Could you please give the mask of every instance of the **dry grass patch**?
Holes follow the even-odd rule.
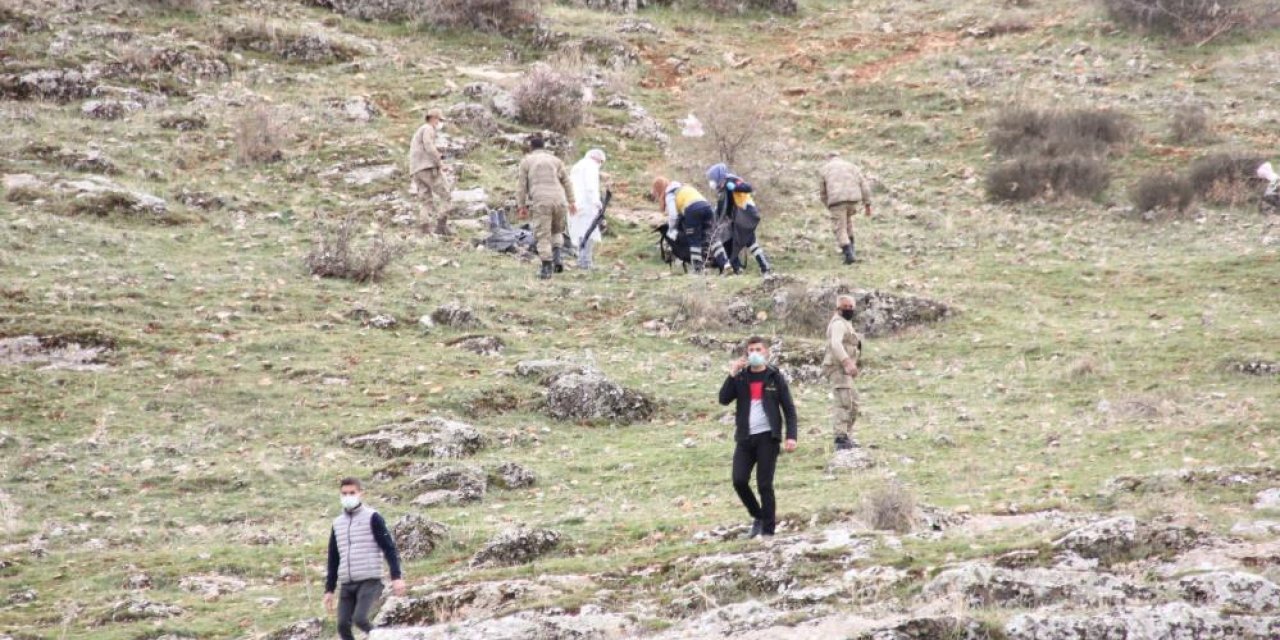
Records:
[[[348,217],[336,225],[321,231],[315,238],[312,250],[303,260],[310,274],[318,277],[344,279],[359,283],[381,281],[387,267],[403,253],[403,247],[390,241],[380,232],[362,246],[356,244],[358,223],[354,217]]]
[[[1257,18],[1240,0],[1100,0],[1111,20],[1122,27],[1146,33],[1171,36],[1184,41],[1202,43],[1220,35],[1245,27]]]
[[[278,121],[268,107],[260,105],[248,109],[236,120],[234,143],[236,161],[242,165],[266,164],[280,161],[284,157],[282,147],[286,133],[283,124]]]
[[[915,524],[915,516],[916,502],[914,496],[907,488],[897,481],[889,481],[871,490],[864,498],[862,507],[863,517],[867,524],[876,530],[890,530],[901,534],[910,532]]]
[[[1210,136],[1210,130],[1208,114],[1203,107],[1196,105],[1184,105],[1175,110],[1170,122],[1170,141],[1180,145],[1185,145],[1208,140]]]

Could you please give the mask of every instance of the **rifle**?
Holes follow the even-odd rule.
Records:
[[[601,226],[604,220],[606,211],[612,197],[612,191],[607,189],[600,210],[595,218],[582,237],[578,248],[581,252],[597,228]]]

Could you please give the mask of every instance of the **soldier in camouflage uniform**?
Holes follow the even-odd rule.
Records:
[[[425,114],[425,122],[415,133],[412,139],[409,157],[410,172],[420,204],[420,211],[418,223],[423,232],[445,236],[449,235],[447,224],[451,196],[444,179],[442,158],[436,143],[436,136],[442,121],[442,110],[432,108]]]
[[[856,260],[856,249],[853,234],[853,219],[857,212],[857,205],[861,203],[867,216],[872,216],[872,207],[870,201],[871,189],[861,170],[855,165],[840,158],[836,152],[828,153],[828,160],[819,171],[821,200],[831,213],[835,236],[843,254],[845,264],[853,264]]]
[[[519,217],[523,219],[533,214],[536,248],[542,264],[538,277],[543,280],[551,278],[553,272],[563,271],[561,254],[564,234],[567,229],[567,214],[576,213],[574,193],[566,168],[561,160],[545,150],[545,140],[536,133],[530,140],[531,151],[520,163],[516,198]]]
[[[823,371],[832,388],[832,407],[831,411],[835,450],[846,450],[856,446],[852,438],[852,430],[858,416],[859,408],[858,397],[852,383],[859,373],[858,365],[861,352],[861,340],[852,323],[856,308],[856,300],[850,295],[839,295],[836,311],[828,325],[826,336],[826,352],[823,362]]]

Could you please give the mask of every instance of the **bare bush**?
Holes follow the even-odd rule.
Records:
[[[517,119],[523,123],[567,134],[581,125],[585,117],[584,94],[581,78],[555,69],[547,65],[538,64],[530,71],[513,93],[518,113]]]
[[[1135,137],[1137,129],[1127,115],[1111,111],[1087,109],[1071,110],[1040,109],[1021,107],[1003,109],[995,118],[988,134],[989,143],[996,153],[1007,156],[1030,154],[1039,154],[1051,156],[1076,155],[1103,155],[1122,148]]]
[[[273,55],[288,61],[319,64],[351,61],[360,52],[354,48],[332,40],[320,34],[304,32],[263,19],[224,27],[217,39],[219,47],[226,50],[241,50]]]
[[[1256,177],[1257,168],[1266,160],[1261,156],[1249,153],[1219,153],[1203,157],[1192,163],[1188,175],[1191,187],[1196,195],[1209,202],[1222,205],[1239,205],[1255,201],[1260,197],[1261,187]]]
[[[513,33],[526,25],[537,24],[541,15],[541,0],[427,0],[423,17],[423,23],[430,26],[453,29],[466,28],[495,33]]]
[[[1110,18],[1120,26],[1135,29],[1142,32],[1172,36],[1188,41],[1204,41],[1246,25],[1251,19],[1240,0],[1100,0]]]
[[[682,294],[676,302],[676,313],[675,321],[682,329],[692,331],[723,328],[728,322],[724,303],[709,296],[704,292],[698,293],[691,292]]]
[[[258,106],[249,109],[241,115],[235,126],[235,153],[237,162],[243,165],[263,164],[283,160],[282,144],[285,136],[283,126],[277,122],[270,110],[264,106]]]
[[[1170,140],[1177,144],[1184,145],[1200,141],[1207,140],[1209,133],[1209,124],[1207,112],[1204,108],[1197,105],[1184,105],[1175,110],[1170,122]]]
[[[1172,173],[1162,172],[1145,176],[1138,181],[1130,190],[1130,198],[1138,212],[1162,211],[1171,212],[1183,212],[1190,206],[1194,199],[1195,192],[1187,178]]]
[[[361,283],[381,280],[387,266],[404,252],[401,246],[389,241],[380,233],[375,236],[364,246],[356,246],[354,241],[358,228],[358,221],[353,217],[348,217],[336,225],[321,231],[315,238],[312,250],[303,260],[310,274],[321,277],[345,279]]]
[[[987,174],[986,191],[991,200],[1012,202],[1025,201],[1037,198],[1051,199],[1067,196],[1072,196],[1089,199],[1098,197],[1110,185],[1111,173],[1103,159],[1079,155],[1062,157],[1030,156],[1016,158],[992,167]]]
[[[890,481],[868,492],[863,501],[863,517],[867,524],[876,530],[890,530],[900,533],[910,532],[914,525],[916,503],[913,495],[901,484],[895,481]]]

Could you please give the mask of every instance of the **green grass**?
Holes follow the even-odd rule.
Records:
[[[122,167],[121,181],[166,197],[184,185],[237,199],[229,209],[196,215],[170,199],[171,208],[194,219],[170,228],[128,218],[92,219],[23,203],[0,202],[0,335],[98,333],[115,341],[111,372],[94,374],[0,367],[0,429],[16,441],[0,453],[0,489],[22,510],[0,543],[0,596],[30,588],[39,594],[33,605],[0,605],[0,628],[40,638],[134,639],[157,628],[150,622],[96,626],[132,572],[147,572],[155,586],[141,597],[182,605],[188,612],[159,626],[210,638],[237,637],[321,613],[319,600],[327,526],[336,509],[334,482],[346,474],[368,476],[389,462],[340,445],[341,437],[425,414],[462,415],[473,400],[500,389],[529,400],[515,412],[475,419],[487,432],[524,434],[513,446],[489,448],[467,464],[521,461],[540,475],[534,488],[492,492],[479,504],[432,508],[426,514],[451,526],[450,544],[406,568],[411,582],[614,572],[706,553],[749,549],[741,543],[693,544],[693,533],[744,519],[728,481],[731,433],[714,398],[727,357],[688,345],[686,334],[646,335],[643,321],[674,316],[677,300],[688,291],[727,299],[755,278],[699,280],[667,275],[644,229],[627,228],[601,250],[602,272],[538,283],[530,263],[415,239],[382,283],[363,285],[309,278],[301,265],[319,219],[356,211],[385,226],[385,211],[362,201],[402,190],[402,178],[353,190],[319,172],[355,158],[399,163],[423,102],[454,104],[461,96],[427,97],[471,80],[452,71],[424,73],[392,64],[353,74],[332,67],[294,66],[255,56],[236,65],[303,79],[249,87],[272,98],[292,129],[283,164],[240,168],[230,158],[234,110],[211,112],[209,130],[183,134],[158,129],[145,111],[115,125],[83,120],[74,105],[22,104],[36,117],[15,127],[15,149],[37,140],[93,140]],[[939,80],[942,54],[925,54],[895,71],[914,80],[833,87],[796,116],[782,116],[795,190],[761,230],[779,270],[812,282],[830,279],[944,300],[958,309],[953,319],[868,343],[858,434],[882,465],[864,474],[826,478],[826,392],[800,384],[801,449],[783,460],[778,482],[782,511],[800,516],[857,508],[862,495],[892,473],[926,503],[985,512],[1009,507],[1204,512],[1223,531],[1249,510],[1250,494],[1228,490],[1100,501],[1097,494],[1108,477],[1183,467],[1267,462],[1280,443],[1275,380],[1227,373],[1224,359],[1276,356],[1277,249],[1260,241],[1260,222],[1252,211],[1211,211],[1202,223],[1141,224],[1089,202],[995,208],[962,175],[985,168],[980,119],[1002,96],[961,90]],[[589,354],[611,377],[655,395],[661,410],[651,423],[625,427],[554,423],[536,411],[540,387],[505,374],[521,359]],[[873,220],[858,219],[858,247],[868,261],[851,270],[839,267],[825,216],[808,193],[810,160],[834,142],[849,146],[891,189]],[[339,19],[333,27],[394,48],[410,60],[438,56],[458,65],[490,64],[508,44],[526,56],[542,55],[517,42]],[[562,549],[529,567],[466,572],[466,561],[492,533],[515,522],[554,527],[567,536]],[[602,145],[611,158],[608,170],[631,186],[620,204],[638,207],[649,173],[663,163],[654,145],[617,139],[618,114],[597,108],[596,123],[577,135],[579,150]],[[415,319],[451,299],[468,302],[509,347],[496,359],[443,346],[457,331],[420,332]],[[975,61],[1027,53],[1046,37],[1059,49],[1086,37],[1109,51],[1137,46],[1129,37],[1097,37],[1085,15],[1045,33],[958,44]],[[1022,540],[921,542],[878,552],[875,561],[919,569],[1017,547]],[[483,146],[465,160],[464,185],[509,192],[512,154]],[[318,102],[357,93],[378,96],[394,109],[368,126],[332,121]],[[252,587],[209,604],[177,587],[180,577],[204,571],[242,576]],[[803,21],[821,11],[854,12],[843,3],[825,2],[767,35],[772,44],[863,32],[851,19],[829,34]],[[698,66],[710,65],[751,19],[700,21]],[[692,91],[636,90],[631,94],[668,125],[702,98]],[[1179,65],[1260,50],[1275,37],[1166,54]],[[1107,87],[1097,101],[1148,88],[1163,93],[1180,72],[1174,67]],[[370,500],[393,520],[409,510],[409,494],[374,484]],[[609,28],[615,20],[559,6],[551,14],[574,30]],[[203,18],[177,13],[137,23],[146,31],[202,29]],[[402,321],[392,332],[367,328],[347,314],[357,305]],[[1240,120],[1223,144],[1264,141],[1261,124]],[[57,170],[34,158],[8,158],[5,172]],[[871,37],[853,64],[899,50]],[[643,16],[669,30],[685,17],[658,10]],[[779,332],[773,319],[758,327],[716,331],[717,335]],[[660,597],[657,577],[621,597]],[[906,8],[898,23],[920,18],[951,26],[954,15],[913,16]],[[39,558],[16,546],[38,536],[48,553]],[[809,81],[809,75],[779,71],[784,87]],[[1023,89],[1056,86],[1042,70]],[[1235,89],[1211,77],[1203,90],[1229,93]],[[1137,104],[1137,116],[1153,117],[1161,108]],[[771,75],[764,52],[752,73]],[[937,129],[941,142],[927,146],[922,133]],[[309,8],[300,15],[315,22],[329,15]],[[18,48],[35,61],[43,47]],[[272,543],[250,544],[259,531]]]

